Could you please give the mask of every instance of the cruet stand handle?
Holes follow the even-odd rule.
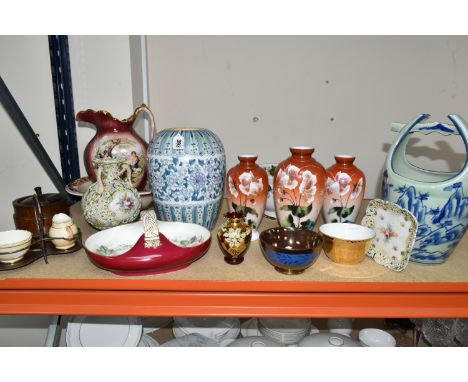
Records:
[[[148,211],[142,211],[141,216],[143,221],[144,231],[144,237],[145,241],[144,244],[145,248],[156,248],[160,246],[160,241],[158,225],[156,214],[154,210],[150,210]]]

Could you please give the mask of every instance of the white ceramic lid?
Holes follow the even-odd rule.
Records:
[[[307,336],[300,341],[298,345],[300,347],[360,347],[361,345],[356,341],[344,335],[336,333],[318,333]]]
[[[6,248],[11,246],[15,246],[25,242],[32,238],[32,232],[25,230],[11,230],[7,231],[0,232],[0,247]]]
[[[52,223],[56,224],[67,223],[72,221],[71,217],[64,213],[57,213],[59,214],[55,214],[52,219]]]
[[[133,347],[138,345],[142,334],[142,329],[141,320],[137,317],[84,316],[74,316],[68,323],[66,333],[66,345],[72,347]]]
[[[284,345],[268,338],[261,336],[255,336],[251,337],[246,337],[237,339],[227,346],[232,347],[283,347]]]

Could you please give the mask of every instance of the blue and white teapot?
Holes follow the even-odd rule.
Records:
[[[465,145],[465,151],[468,151],[468,130],[467,123],[459,115],[451,115],[447,116],[454,125],[438,123],[420,123],[428,118],[429,114],[421,114],[408,124],[392,124],[392,130],[400,133],[392,145],[387,156],[385,169],[383,177],[382,197],[386,200],[393,202],[410,211],[416,218],[418,222],[418,229],[414,246],[411,255],[411,260],[416,262],[432,264],[443,263],[453,251],[465,232],[468,222],[468,199],[463,192],[468,186],[468,159],[461,170],[457,173],[432,171],[419,168],[409,163],[406,158],[406,146],[413,133],[418,132],[425,134],[436,132],[444,135],[459,134],[462,138]]]

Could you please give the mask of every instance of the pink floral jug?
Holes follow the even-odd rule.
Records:
[[[147,153],[148,143],[138,136],[133,127],[135,121],[140,112],[145,112],[149,116],[152,127],[152,135],[156,134],[156,128],[153,115],[149,108],[143,104],[136,108],[133,114],[129,118],[122,120],[113,117],[109,112],[103,111],[95,111],[90,109],[78,112],[76,116],[76,121],[88,122],[96,126],[96,134],[85,148],[84,155],[84,160],[86,171],[93,182],[97,181],[97,169],[94,160],[106,159],[123,160],[129,164],[131,173],[131,179],[133,186],[140,191],[144,189],[147,181]]]

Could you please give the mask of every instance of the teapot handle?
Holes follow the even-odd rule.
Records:
[[[102,167],[98,165],[98,169],[96,179],[97,180],[96,191],[97,194],[102,194],[104,191],[104,187],[102,179]]]
[[[155,118],[153,114],[149,108],[144,104],[142,104],[136,108],[134,112],[134,116],[136,117],[140,111],[146,112],[150,120],[151,127],[150,132],[150,140],[156,135],[157,131],[155,120]]]

